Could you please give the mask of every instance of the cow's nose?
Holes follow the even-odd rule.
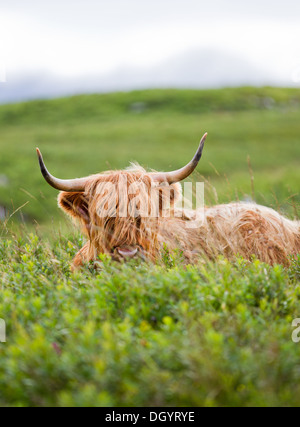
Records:
[[[114,247],[113,258],[114,259],[119,261],[124,260],[128,260],[134,258],[137,254],[139,250],[139,247],[125,246]]]
[[[132,258],[137,254],[138,250],[138,248],[126,247],[120,247],[116,248],[118,252],[122,257],[127,258]]]

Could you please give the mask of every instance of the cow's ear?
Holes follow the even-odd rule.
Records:
[[[61,192],[58,197],[58,204],[61,209],[70,216],[74,218],[81,219],[85,222],[89,222],[88,198],[84,193],[78,192]]]

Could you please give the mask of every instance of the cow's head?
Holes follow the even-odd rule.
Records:
[[[86,260],[91,260],[101,253],[111,254],[115,259],[128,258],[138,255],[154,259],[161,244],[159,237],[159,227],[160,219],[165,216],[166,211],[170,212],[181,195],[181,185],[178,183],[188,177],[195,169],[201,157],[207,133],[201,140],[198,150],[192,160],[185,166],[178,170],[170,172],[146,172],[143,168],[134,165],[130,169],[119,171],[110,171],[82,178],[66,180],[58,179],[49,173],[44,163],[41,153],[38,148],[37,150],[41,171],[46,181],[54,188],[61,191],[58,198],[59,206],[70,216],[79,221],[85,234],[89,240],[89,254]]]

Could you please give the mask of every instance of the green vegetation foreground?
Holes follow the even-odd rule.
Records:
[[[179,260],[165,253],[165,266],[151,266],[144,263],[117,264],[103,257],[101,273],[87,269],[75,274],[69,272],[70,260],[81,243],[79,238],[58,239],[51,247],[34,235],[13,241],[2,241],[0,248],[0,263],[1,285],[0,313],[7,323],[7,342],[0,344],[0,405],[40,406],[157,405],[223,405],[259,405],[300,405],[300,344],[292,341],[292,320],[300,316],[300,263],[294,263],[289,271],[279,266],[271,268],[256,261],[249,264],[239,260],[232,264],[223,259],[211,264],[183,267]]]
[[[123,266],[102,257],[102,271],[87,268],[73,274],[69,270],[71,260],[83,243],[77,233],[59,233],[59,219],[55,191],[49,188],[41,178],[34,152],[37,144],[43,151],[52,172],[64,178],[81,176],[111,168],[124,168],[131,159],[161,171],[178,167],[193,154],[202,131],[209,131],[210,142],[207,146],[200,172],[215,186],[220,202],[252,194],[257,201],[281,208],[291,216],[296,216],[299,199],[299,180],[300,90],[243,88],[217,91],[154,91],[78,97],[71,99],[37,102],[0,107],[0,204],[12,213],[26,202],[24,207],[2,227],[0,245],[0,317],[6,321],[6,343],[0,343],[0,406],[11,406],[194,405],[201,406],[300,406],[300,344],[292,341],[293,319],[300,318],[300,264],[298,258],[288,270],[280,266],[270,267],[255,260],[250,264],[238,258],[233,264],[222,258],[214,263],[183,267],[179,254],[164,254],[164,262],[161,266],[134,262]],[[46,233],[28,234],[28,226],[35,220],[45,225]],[[247,163],[249,153],[255,177],[254,188],[251,184]],[[13,218],[24,221],[23,230],[17,225],[11,230],[9,226]]]

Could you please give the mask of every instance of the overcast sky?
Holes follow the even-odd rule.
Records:
[[[149,87],[215,87],[248,84],[262,85],[266,84],[300,86],[300,0],[253,0],[249,1],[227,0],[54,0],[6,0],[1,0],[0,9],[0,80],[6,79],[6,83],[0,83],[0,102],[37,97],[57,96],[74,93],[99,91],[120,90]]]

